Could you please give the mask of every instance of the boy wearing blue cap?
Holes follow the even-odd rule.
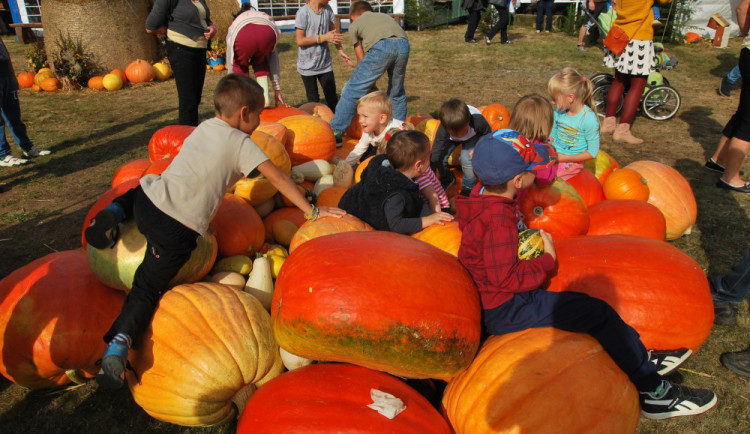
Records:
[[[476,144],[472,159],[474,171],[478,181],[469,197],[455,197],[456,217],[463,235],[457,258],[471,273],[478,287],[483,310],[483,321],[488,333],[497,335],[538,327],[555,327],[565,331],[589,333],[597,340],[638,389],[642,412],[645,417],[655,419],[703,413],[715,405],[717,397],[709,390],[693,389],[667,382],[661,377],[677,368],[692,352],[688,349],[669,351],[647,351],[635,330],[625,323],[613,308],[603,301],[577,292],[548,292],[540,287],[555,266],[556,255],[551,235],[541,230],[545,253],[541,257],[525,260],[518,260],[518,231],[526,228],[515,202],[516,193],[532,185],[536,171],[551,166],[556,158],[555,150],[545,145],[531,142],[516,131],[505,129],[481,138]]]

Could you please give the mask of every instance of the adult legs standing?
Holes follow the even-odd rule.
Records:
[[[467,29],[464,37],[466,42],[476,42],[474,38],[475,32],[479,22],[482,10],[478,5],[474,5],[467,10],[468,14],[467,23]]]
[[[498,20],[496,24],[492,27],[490,31],[486,36],[488,43],[499,31],[501,35],[501,43],[505,43],[509,40],[508,38],[507,31],[509,20],[509,13],[508,8],[498,5],[493,5],[498,13]]]
[[[541,32],[542,28],[545,14],[547,18],[545,29],[548,33],[551,29],[552,25],[552,14],[553,12],[554,0],[539,0],[537,4],[536,29],[537,32]]]
[[[739,104],[737,110],[725,127],[722,133],[729,141],[724,151],[725,171],[716,186],[729,188],[734,187],[735,191],[750,193],[750,184],[743,181],[740,176],[740,169],[745,157],[750,149],[750,80],[743,80]],[[749,76],[750,72],[750,49],[744,48],[741,51],[739,64],[742,77]]]
[[[197,126],[199,122],[198,110],[201,99],[206,70],[205,63],[207,49],[189,47],[167,40],[167,55],[174,73],[178,96],[178,124]]]

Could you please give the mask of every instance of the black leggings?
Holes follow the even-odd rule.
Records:
[[[631,124],[634,117],[647,83],[647,76],[640,76],[624,74],[619,72],[615,72],[614,80],[608,92],[606,109],[605,114],[606,117],[612,117],[616,116],[617,108],[624,92],[625,94],[624,101],[620,118],[620,123]],[[625,93],[625,88],[629,86],[627,93]]]
[[[199,122],[198,110],[202,94],[206,71],[206,49],[195,48],[189,47],[167,40],[167,55],[174,74],[177,89],[179,113],[178,122],[181,125],[197,126]]]
[[[509,20],[509,13],[508,8],[503,6],[497,5],[493,5],[497,12],[499,17],[498,21],[491,29],[487,37],[491,39],[500,31],[501,37],[501,42],[505,42],[508,40],[507,31]]]
[[[334,112],[338,101],[335,79],[333,71],[330,71],[320,74],[308,76],[301,75],[305,89],[308,102],[318,102],[320,101],[317,82],[320,82],[321,87],[322,87],[327,106]]]

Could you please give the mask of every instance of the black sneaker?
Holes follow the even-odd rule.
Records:
[[[103,387],[109,389],[117,389],[122,387],[125,381],[124,374],[127,361],[128,348],[126,344],[114,338],[107,346],[103,355],[101,365],[101,369],[96,378],[97,383]]]
[[[723,77],[721,81],[720,87],[717,91],[719,95],[727,97],[731,97],[731,85],[728,81],[726,77]]]
[[[333,135],[334,135],[335,140],[336,144],[336,147],[341,147],[342,145],[342,139],[343,133],[339,131],[334,131]]]
[[[727,301],[720,301],[714,300],[714,309],[715,315],[714,324],[724,326],[736,326],[739,309],[739,303]]]
[[[657,373],[662,376],[664,376],[670,373],[676,369],[692,354],[692,350],[683,348],[678,350],[666,351],[659,351],[653,350],[649,351],[649,361],[656,365]]]
[[[114,246],[119,236],[119,227],[118,225],[120,221],[112,210],[104,209],[97,214],[89,227],[85,231],[85,237],[87,244],[96,248],[101,249],[109,248]]]
[[[468,39],[470,40],[465,40],[466,43],[471,43],[471,44],[479,42],[475,39]]]
[[[661,397],[657,398],[652,397],[650,393],[639,393],[639,399],[643,416],[650,419],[664,419],[679,416],[695,415],[703,413],[713,407],[717,401],[716,395],[712,391],[704,389],[694,389],[674,384],[667,383],[669,388]]]
[[[730,370],[742,376],[750,377],[750,350],[746,350],[742,352],[728,353],[723,353],[720,357],[721,363]]]

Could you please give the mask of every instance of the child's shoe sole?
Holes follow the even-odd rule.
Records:
[[[105,209],[99,212],[94,219],[93,223],[85,230],[85,238],[87,243],[95,248],[100,249],[110,248],[115,244],[119,234],[118,227],[119,222],[113,212]]]

